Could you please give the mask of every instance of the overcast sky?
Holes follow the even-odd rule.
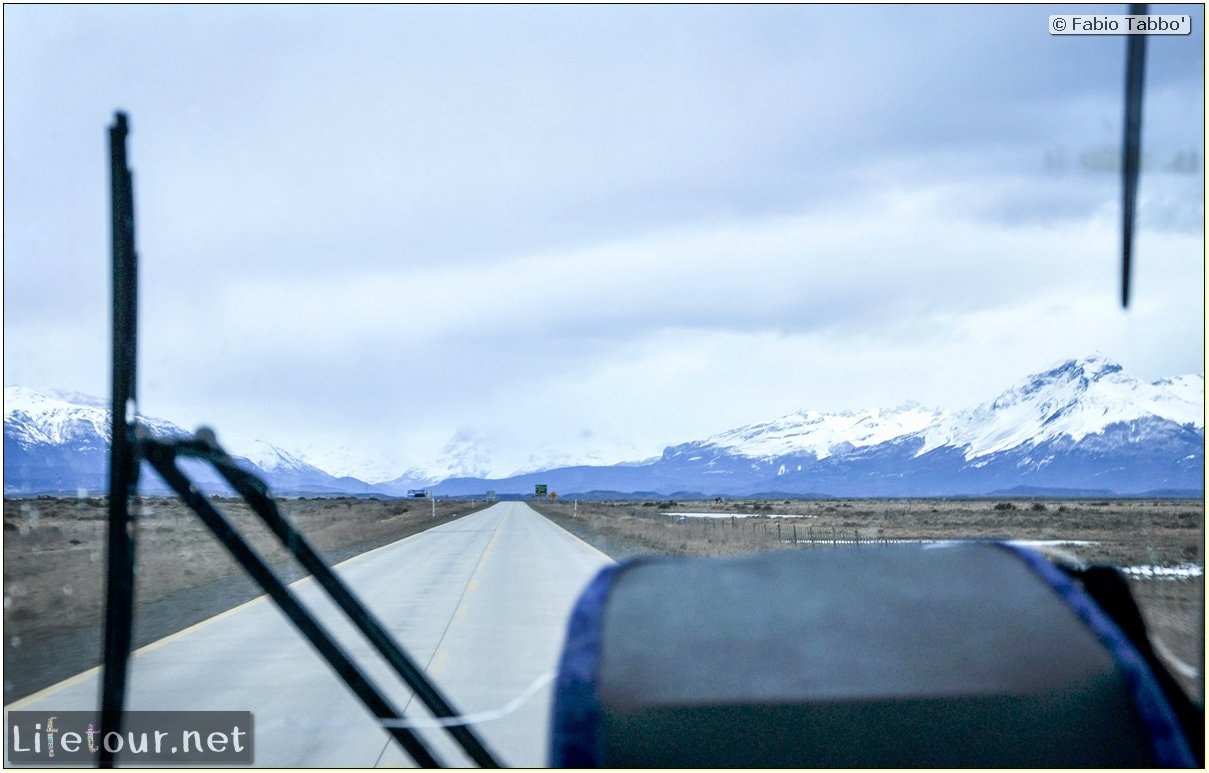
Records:
[[[840,410],[918,402],[941,408],[969,407],[1056,361],[1101,352],[1145,379],[1204,371],[1204,19],[1201,7],[1152,6],[1152,12],[1192,14],[1191,37],[1150,37],[1134,306],[1119,309],[1119,178],[1113,171],[1122,131],[1125,38],[1050,36],[1047,17],[1070,7],[762,7],[6,6],[4,10],[4,384],[108,394],[109,266],[107,127],[116,108],[129,111],[141,282],[139,408],[192,429],[201,423],[270,441],[337,471],[383,480],[413,466],[447,465],[500,475],[556,461],[617,461],[655,456],[666,446],[803,409]],[[1124,14],[1124,5],[1075,9]]]

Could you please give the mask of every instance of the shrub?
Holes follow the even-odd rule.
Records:
[[[1001,511],[1015,510],[1017,509],[1015,504],[1010,502],[1001,502],[994,505],[994,510]]]

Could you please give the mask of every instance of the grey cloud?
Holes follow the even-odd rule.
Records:
[[[1120,142],[1123,40],[1050,38],[1044,19],[1064,6],[352,7],[18,6],[6,9],[6,376],[95,380],[98,358],[79,353],[107,323],[107,196],[103,129],[115,106],[130,109],[143,275],[146,393],[167,407],[271,427],[424,429],[445,442],[479,404],[531,413],[527,390],[553,401],[553,384],[587,383],[640,350],[654,362],[671,361],[673,341],[712,353],[709,341],[830,338],[837,358],[910,330],[925,361],[949,323],[994,310],[999,332],[1022,301],[1066,294],[1081,300],[1112,286],[1116,175],[1082,170],[1078,160]],[[1203,148],[1203,11],[1195,6],[1194,37],[1153,41],[1146,130],[1148,158]],[[1142,225],[1178,256],[1195,247],[1204,223],[1200,176],[1144,176]],[[1203,267],[1177,264],[1168,283],[1203,284]],[[497,379],[490,395],[480,393],[487,370]],[[1046,167],[1061,150],[1066,168]]]

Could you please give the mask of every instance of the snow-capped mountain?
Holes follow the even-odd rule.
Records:
[[[107,488],[110,412],[101,400],[90,396],[66,392],[41,392],[21,387],[5,387],[4,454],[5,493],[103,491]],[[184,430],[168,422],[152,419],[144,422],[154,437],[161,439],[186,436]]]
[[[665,450],[664,463],[704,464],[712,475],[740,478],[763,489],[850,495],[889,493],[913,495],[976,493],[1019,486],[1113,490],[1132,493],[1155,489],[1199,489],[1203,487],[1204,431],[1204,376],[1190,375],[1147,383],[1134,378],[1100,354],[1080,360],[1070,360],[1027,378],[990,401],[971,409],[946,414],[911,404],[892,411],[847,412],[840,414],[798,413],[770,423],[732,430],[700,443],[690,443]]]
[[[1102,355],[1062,363],[1027,378],[987,402],[970,409],[946,412],[909,402],[896,408],[826,413],[808,410],[667,448],[660,457],[639,462],[564,466],[496,479],[484,477],[491,455],[485,439],[471,430],[460,430],[433,463],[372,486],[354,477],[337,478],[271,444],[234,435],[220,434],[219,442],[262,474],[274,490],[283,493],[322,492],[406,494],[409,489],[428,488],[447,495],[532,492],[536,482],[562,493],[597,491],[744,495],[765,492],[846,496],[930,496],[977,495],[1002,490],[1055,490],[1131,494],[1160,491],[1204,491],[1204,377],[1198,374],[1142,382]],[[84,396],[5,387],[5,492],[102,491],[106,485],[109,420],[105,402]],[[168,421],[141,418],[157,437],[188,434]]]
[[[4,477],[6,494],[57,492],[104,492],[108,485],[108,452],[111,435],[110,412],[106,401],[84,394],[51,391],[43,392],[12,385],[4,389]],[[264,478],[274,490],[286,492],[362,492],[368,485],[353,478],[336,478],[268,443],[235,434],[221,433],[218,440],[233,457]],[[192,434],[169,421],[140,415],[139,422],[157,439],[184,438]],[[226,490],[216,475],[198,466],[190,468],[202,488],[208,491]],[[141,490],[158,491],[165,489],[154,474],[144,474]]]
[[[107,449],[110,438],[110,414],[107,404],[98,398],[73,392],[57,391],[40,392],[22,387],[4,387],[6,444],[10,438],[26,446],[41,445],[70,445],[78,450]],[[156,419],[145,419],[143,423],[156,438],[188,435],[184,430],[168,422]]]
[[[1204,490],[1204,377],[1199,374],[1143,382],[1100,354],[1083,359],[1064,362],[1027,378],[990,401],[970,409],[947,413],[909,402],[897,408],[831,413],[805,410],[775,420],[733,429],[707,439],[668,447],[659,460],[640,465],[562,468],[495,482],[478,479],[448,481],[436,490],[464,494],[478,487],[525,490],[533,482],[548,484],[560,492],[593,490],[743,494],[770,492],[848,496],[948,496],[1024,488],[1128,493]]]
[[[1098,354],[1080,361],[1069,361],[1030,378],[1022,384],[1004,392],[991,402],[941,418],[923,430],[925,441],[920,454],[946,446],[964,449],[966,459],[974,459],[1029,444],[1038,444],[1067,437],[1076,442],[1116,424],[1153,418],[1204,428],[1204,379],[1202,375],[1190,375],[1148,383],[1140,381],[1124,373],[1121,366]]]
[[[820,459],[839,453],[845,453],[857,448],[876,445],[923,430],[937,422],[941,415],[939,411],[925,408],[917,403],[908,403],[894,409],[886,410],[847,411],[829,414],[816,411],[802,411],[770,422],[729,430],[704,441],[703,445],[716,448],[727,453],[755,458],[772,458],[809,452]]]
[[[399,475],[399,469],[404,465],[384,454],[367,452],[365,448],[353,442],[331,442],[319,440],[314,440],[296,448],[298,458],[307,463],[337,477],[354,477],[372,484],[393,479]]]

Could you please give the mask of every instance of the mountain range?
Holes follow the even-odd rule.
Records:
[[[732,429],[706,439],[668,447],[659,458],[621,464],[566,466],[500,479],[453,477],[436,480],[409,475],[373,485],[353,477],[336,477],[268,443],[224,434],[219,436],[230,452],[265,478],[273,490],[282,494],[405,495],[410,488],[428,488],[438,495],[524,494],[540,483],[561,494],[597,492],[737,496],[767,493],[806,496],[950,496],[1019,493],[1104,495],[1169,494],[1194,495],[1204,491],[1204,376],[1195,374],[1144,382],[1127,374],[1120,365],[1100,355],[1062,363],[1027,378],[973,409],[945,412],[909,402],[894,408],[833,413],[805,410],[770,421]],[[42,393],[20,387],[5,387],[5,494],[100,492],[106,487],[109,416],[103,400],[67,393]],[[142,421],[158,438],[188,434],[170,421],[143,417]],[[204,490],[222,490],[211,474],[197,481]],[[143,491],[157,491],[155,475],[145,475]]]
[[[4,388],[4,495],[47,493],[94,494],[108,491],[108,457],[111,434],[109,402],[87,395],[63,391],[41,392],[17,386]],[[368,491],[367,483],[350,477],[335,477],[269,443],[224,433],[219,436],[225,448],[237,461],[256,472],[277,492],[297,494],[342,494]],[[181,462],[202,489],[213,494],[229,490],[213,471],[198,462]],[[152,437],[163,440],[188,437],[191,433],[168,421],[140,415],[139,420]],[[168,488],[144,465],[139,490],[149,493],[165,493]]]

